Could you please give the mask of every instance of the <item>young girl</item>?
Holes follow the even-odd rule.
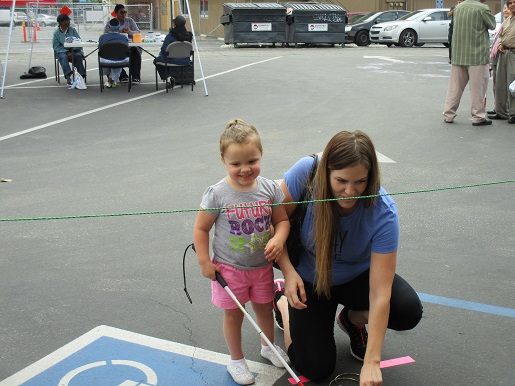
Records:
[[[256,128],[240,119],[236,119],[228,123],[220,138],[221,161],[229,174],[216,184],[207,188],[203,196],[201,206],[194,228],[194,243],[202,275],[212,280],[212,303],[224,310],[223,332],[231,357],[227,370],[237,384],[246,385],[254,383],[254,377],[247,366],[241,345],[241,328],[244,316],[235,303],[215,279],[215,272],[220,272],[242,305],[250,300],[259,326],[270,341],[274,343],[273,288],[273,272],[272,263],[278,261],[281,256],[289,231],[289,223],[284,206],[271,206],[265,205],[280,203],[285,197],[277,183],[259,176],[262,153],[261,139]],[[284,367],[271,349],[262,341],[261,355],[278,367]],[[209,258],[209,232],[214,224],[215,228],[213,243],[213,259]],[[288,361],[286,354],[276,345],[278,351],[284,359]]]

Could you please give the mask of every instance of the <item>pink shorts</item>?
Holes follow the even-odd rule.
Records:
[[[262,268],[247,270],[242,270],[219,262],[213,261],[213,263],[220,267],[220,272],[225,280],[229,289],[233,292],[239,302],[243,305],[250,301],[261,304],[272,302],[274,298],[274,277],[272,263]],[[234,309],[238,307],[234,301],[223,287],[216,281],[211,281],[212,293],[212,304],[223,309]]]

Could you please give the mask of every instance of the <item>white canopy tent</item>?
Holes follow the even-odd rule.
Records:
[[[1,67],[3,67],[2,80],[0,96],[0,99],[4,99],[4,95],[5,83],[7,71],[9,55],[11,43],[13,26],[14,26],[14,15],[16,3],[16,0],[12,0],[12,4],[11,8],[9,29],[7,49],[5,60],[5,65]],[[202,65],[197,43],[193,22],[192,23],[190,19],[190,24],[192,32],[196,55],[200,69],[205,91],[205,96],[208,96],[208,92]],[[33,46],[34,42],[32,39],[32,49],[30,50],[29,67],[30,69],[32,58]],[[188,0],[185,1],[187,7],[188,15],[191,15],[190,5]],[[37,2],[37,10],[39,7],[39,0]],[[1,60],[0,63],[1,66]]]
[[[6,55],[5,64],[3,67],[2,82],[0,97],[2,100],[4,97],[4,90],[8,64],[8,60],[12,35],[12,31],[14,24],[14,15],[16,0],[13,0],[12,3],[10,19],[10,20],[7,49]]]

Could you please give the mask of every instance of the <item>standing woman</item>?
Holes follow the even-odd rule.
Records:
[[[278,263],[284,275],[285,283],[276,282],[275,310],[277,323],[284,328],[285,345],[291,362],[300,373],[314,381],[324,380],[333,373],[336,363],[336,347],[334,335],[335,316],[339,326],[350,338],[350,353],[363,363],[360,376],[361,386],[382,385],[380,366],[383,343],[387,328],[399,331],[415,328],[422,316],[422,305],[414,289],[395,272],[399,237],[399,221],[395,201],[388,195],[361,199],[345,199],[351,197],[387,194],[380,184],[378,163],[374,147],[369,137],[361,131],[341,131],[332,138],[323,152],[313,183],[308,182],[314,160],[311,156],[301,159],[285,175],[281,187],[285,195],[285,202],[298,201],[306,185],[313,200],[344,199],[344,200],[318,202],[309,204],[300,235],[302,245],[298,265],[294,268],[286,252]],[[296,205],[290,204],[285,207],[290,217]],[[336,316],[338,305],[344,305],[343,310]]]
[[[504,20],[500,26],[496,29],[493,40],[490,53],[490,73],[492,76],[493,83],[493,87],[494,103],[495,101],[496,77],[497,68],[497,64],[499,57],[499,49],[498,45],[499,33],[501,32],[504,25],[511,16],[511,13],[506,2],[502,10],[503,14]],[[490,115],[496,115],[495,106],[494,109],[486,112],[489,114],[489,118],[491,118]]]
[[[159,62],[162,63],[166,62],[173,64],[187,64],[191,61],[189,58],[181,59],[167,59],[166,53],[168,45],[176,41],[186,41],[191,42],[193,37],[192,33],[186,30],[186,20],[183,16],[179,15],[174,19],[172,21],[173,25],[166,37],[161,48],[159,56],[153,60],[154,65]],[[167,73],[165,67],[157,65],[157,70],[162,80],[166,79],[169,87],[171,86],[171,80]]]
[[[492,119],[508,119],[508,123],[515,124],[515,98],[509,90],[509,86],[515,79],[515,1],[507,1],[511,16],[503,25],[499,34],[497,47],[499,54],[496,73],[495,100],[495,108],[496,114],[488,117]]]
[[[116,4],[114,9],[115,17],[119,20],[120,24],[119,33],[127,34],[131,39],[134,33],[141,33],[135,21],[131,18],[127,16],[127,11],[123,4]],[[138,47],[130,47],[130,71],[132,78],[132,84],[140,84],[141,64],[142,60],[141,55],[141,49]],[[128,76],[124,70],[123,68],[120,77],[120,82],[124,83],[128,82]],[[108,33],[110,29],[109,22],[105,25],[104,34]]]

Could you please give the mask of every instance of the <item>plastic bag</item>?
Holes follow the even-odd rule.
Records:
[[[78,72],[76,67],[74,67],[74,80],[71,86],[70,85],[70,89],[87,89],[87,87],[86,83],[84,79]]]
[[[515,80],[509,85],[509,89],[511,96],[515,97]]]

